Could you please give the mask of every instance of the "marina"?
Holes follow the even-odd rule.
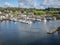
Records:
[[[36,16],[30,17],[26,15],[22,15],[22,14],[17,16],[17,17],[12,16],[12,14],[8,14],[4,15],[0,15],[0,21],[7,20],[15,22],[19,22],[27,24],[31,24],[37,21],[40,22],[46,22],[52,20],[56,20],[56,17],[55,19],[52,17],[49,18],[48,16],[48,18],[39,16],[39,17]]]
[[[60,0],[0,0],[0,45],[60,45],[60,6],[59,3],[60,5]]]

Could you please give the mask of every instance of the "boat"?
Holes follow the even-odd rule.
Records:
[[[41,19],[36,19],[37,21],[41,21]]]
[[[27,24],[32,24],[32,21],[28,20],[26,20],[20,19],[19,22]]]
[[[10,20],[16,22],[18,20],[15,18],[10,18]]]
[[[56,29],[52,29],[54,30],[50,30],[50,31],[46,33],[51,34],[52,34],[58,31]]]
[[[45,17],[43,21],[46,22],[47,22],[46,18]]]

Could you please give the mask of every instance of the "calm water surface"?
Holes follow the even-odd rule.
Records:
[[[0,45],[59,45],[60,40],[59,39],[58,32],[54,33],[56,34],[50,34],[52,35],[47,34],[48,31],[54,29],[56,29],[59,25],[60,27],[60,20],[56,20],[58,21],[50,21],[45,23],[43,22],[36,22],[30,25],[29,24],[25,24],[17,22],[7,21],[0,22]]]

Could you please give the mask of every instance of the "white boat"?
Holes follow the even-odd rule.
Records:
[[[36,19],[37,21],[41,21],[41,19]]]
[[[17,21],[17,19],[15,18],[10,18],[11,21]]]
[[[46,22],[47,22],[46,18],[45,17],[43,21]]]
[[[32,21],[26,21],[27,24],[32,24]]]
[[[32,24],[32,21],[28,20],[24,20],[20,19],[19,22],[28,24]]]

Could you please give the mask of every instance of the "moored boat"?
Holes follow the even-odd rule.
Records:
[[[20,19],[19,22],[28,24],[32,24],[32,21],[28,20],[24,20]]]

